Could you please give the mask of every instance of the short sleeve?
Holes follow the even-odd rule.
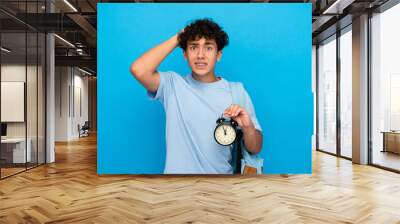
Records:
[[[153,92],[147,91],[147,94],[151,101],[152,100],[159,100],[163,105],[167,100],[173,90],[172,86],[173,84],[174,76],[178,75],[174,72],[158,72],[160,76],[160,81],[159,86],[156,92]]]
[[[261,133],[262,129],[260,125],[256,116],[255,110],[251,99],[247,91],[244,88],[245,100],[245,105],[244,105],[246,110],[249,114],[252,121],[256,129],[260,131]]]

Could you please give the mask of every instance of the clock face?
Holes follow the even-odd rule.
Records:
[[[236,132],[234,128],[230,125],[226,124],[222,124],[222,125],[217,126],[215,130],[214,135],[215,138],[218,143],[225,146],[230,145],[235,141],[236,137]]]

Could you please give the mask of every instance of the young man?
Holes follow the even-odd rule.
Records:
[[[230,164],[231,156],[230,147],[219,145],[214,138],[214,130],[216,126],[216,121],[222,114],[235,120],[242,129],[244,142],[248,150],[252,153],[258,153],[262,146],[262,137],[261,128],[257,120],[253,106],[249,96],[245,90],[246,108],[232,104],[232,97],[228,81],[214,73],[216,62],[220,60],[222,55],[222,50],[228,43],[228,37],[218,24],[209,19],[203,19],[195,21],[187,26],[178,34],[149,50],[132,63],[131,72],[134,76],[148,91],[150,98],[159,100],[163,105],[166,112],[166,141],[167,145],[166,162],[164,173],[171,174],[181,173],[186,174],[228,174],[233,172]],[[192,70],[191,74],[184,77],[174,72],[160,72],[156,70],[160,64],[178,45],[183,49],[183,54]]]

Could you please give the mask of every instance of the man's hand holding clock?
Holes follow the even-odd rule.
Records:
[[[220,144],[225,146],[233,144],[236,139],[236,131],[235,129],[237,125],[240,126],[243,132],[243,137],[246,147],[249,151],[253,153],[257,153],[261,150],[262,142],[262,135],[260,131],[256,130],[254,125],[248,113],[245,109],[238,105],[233,104],[224,110],[223,116],[229,117],[231,120],[227,120],[222,117],[217,120],[217,126],[214,132],[214,137],[216,141]]]
[[[254,125],[251,120],[246,110],[239,106],[240,105],[233,104],[225,110],[221,117],[216,121],[217,126],[214,132],[214,137],[218,144],[226,146],[231,145],[236,141],[237,135],[237,131],[236,129],[238,125],[242,128],[243,133],[248,132],[251,130],[255,130]]]
[[[226,109],[225,108],[224,115],[229,117],[236,121],[243,131],[244,132],[254,129],[255,130],[254,124],[253,123],[248,113],[245,109],[240,106],[236,104],[233,104]]]

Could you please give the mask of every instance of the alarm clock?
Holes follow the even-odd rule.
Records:
[[[237,129],[238,123],[232,119],[228,119],[223,117],[221,117],[216,121],[217,125],[214,131],[214,137],[217,143],[221,145],[226,146],[232,145],[235,141],[237,136]]]

